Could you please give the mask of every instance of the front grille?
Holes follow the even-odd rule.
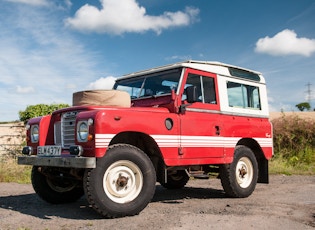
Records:
[[[59,122],[55,122],[54,127],[54,141],[55,145],[62,145],[61,134],[61,121],[57,121]]]
[[[61,139],[62,147],[65,148],[69,148],[70,146],[75,144],[75,128],[77,111],[73,111],[71,112],[67,112],[63,114],[62,113],[61,124]]]

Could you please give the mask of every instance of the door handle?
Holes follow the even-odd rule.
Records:
[[[215,130],[216,130],[215,134],[218,135],[220,135],[220,126],[215,126]]]

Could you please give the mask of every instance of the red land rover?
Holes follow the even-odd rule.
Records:
[[[98,90],[77,92],[73,94],[73,106],[53,112],[51,115],[29,119],[27,126],[27,146],[23,148],[23,156],[18,157],[18,164],[33,165],[31,180],[35,191],[45,201],[56,204],[76,201],[84,194],[93,208],[104,217],[111,218],[137,214],[145,208],[154,195],[156,182],[169,189],[181,189],[191,177],[207,179],[212,171],[218,172],[224,190],[227,196],[240,198],[249,196],[254,190],[257,183],[268,183],[268,160],[273,156],[272,127],[268,118],[268,107],[265,80],[259,72],[217,62],[186,61],[134,73],[118,78],[112,90]]]

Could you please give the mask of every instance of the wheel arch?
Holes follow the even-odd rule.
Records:
[[[116,135],[111,141],[109,145],[120,144],[120,143],[124,144],[128,144],[136,147],[142,150],[150,159],[155,169],[157,176],[160,175],[160,170],[164,169],[160,166],[165,164],[164,163],[161,150],[155,140],[149,135],[145,133],[133,131],[125,131],[127,132],[122,132]]]
[[[251,149],[253,152],[256,158],[258,165],[258,183],[269,183],[269,177],[268,160],[267,160],[261,147],[257,141],[251,138],[243,138],[236,144],[239,145],[243,145]]]

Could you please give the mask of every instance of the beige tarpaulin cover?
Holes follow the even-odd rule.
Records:
[[[90,90],[86,91],[82,91],[73,93],[73,106],[91,105],[106,106],[130,107],[131,105],[131,101],[130,96],[127,92],[114,90]]]

